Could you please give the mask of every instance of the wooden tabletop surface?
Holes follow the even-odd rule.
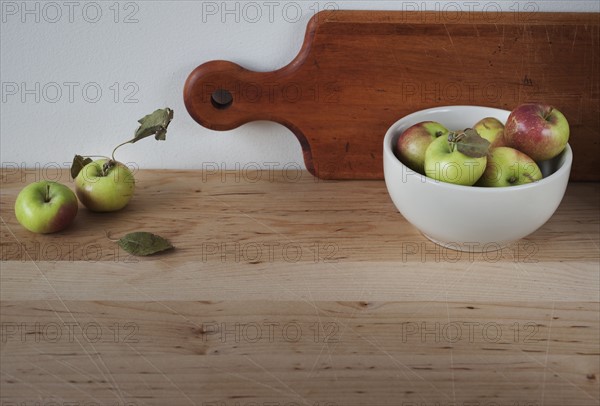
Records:
[[[0,405],[329,405],[479,405],[484,406],[598,405],[600,401],[600,286],[599,183],[571,183],[557,213],[537,232],[505,249],[481,254],[461,253],[441,248],[428,241],[396,211],[382,181],[321,181],[301,171],[222,172],[176,171],[138,171],[136,196],[124,211],[108,214],[91,213],[82,207],[72,227],[54,235],[34,235],[18,225],[12,208],[17,194],[26,184],[44,178],[73,186],[67,171],[3,169],[1,187],[1,343]],[[106,236],[116,238],[133,231],[151,231],[169,239],[177,249],[154,257],[130,257]]]

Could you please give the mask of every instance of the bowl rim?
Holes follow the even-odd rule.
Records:
[[[566,172],[570,172],[573,156],[572,150],[568,142],[565,148],[557,157],[562,154],[565,155],[563,164],[554,172],[548,176],[534,182],[522,185],[518,185],[507,187],[483,187],[474,185],[470,186],[460,185],[436,180],[413,170],[408,167],[398,159],[393,151],[392,140],[396,135],[395,127],[402,121],[409,121],[413,116],[436,111],[446,111],[458,109],[472,108],[481,109],[494,110],[505,113],[510,113],[510,111],[493,107],[470,105],[448,105],[419,110],[403,117],[393,123],[388,129],[384,137],[383,145],[384,151],[384,156],[398,164],[406,171],[413,173],[419,177],[421,183],[427,183],[454,190],[463,190],[467,189],[484,190],[490,193],[504,193],[508,191],[528,189],[537,187],[550,182]]]

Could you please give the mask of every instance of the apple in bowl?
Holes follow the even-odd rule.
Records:
[[[465,133],[453,132],[446,137],[440,137],[433,142],[427,149],[425,153],[425,174],[432,179],[450,183],[468,186],[475,184],[485,171],[487,162],[487,158],[486,154],[490,145],[486,145],[485,152],[474,156],[470,156],[460,151],[455,140],[459,137],[464,136]]]
[[[507,147],[499,147],[491,150],[488,156],[486,168],[481,177],[477,181],[476,186],[491,187],[505,187],[521,185],[539,181],[542,177],[542,173],[538,165],[527,155],[513,148]]]
[[[495,117],[485,117],[473,125],[473,129],[476,130],[479,135],[484,138],[490,142],[490,148],[500,147],[505,145],[504,136],[505,125]]]
[[[411,169],[419,173],[425,174],[425,153],[430,144],[438,138],[446,136],[449,132],[447,128],[436,122],[430,121],[426,121],[415,124],[404,131],[398,138],[396,146],[396,153],[399,159],[407,165]]]
[[[524,153],[536,161],[542,161],[551,159],[563,151],[568,143],[570,132],[568,121],[560,111],[554,107],[546,104],[527,103],[518,106],[512,111],[507,119],[504,136],[506,144]]]

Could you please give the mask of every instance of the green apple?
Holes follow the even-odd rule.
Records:
[[[56,182],[46,181],[38,181],[27,186],[21,190],[17,197],[15,204],[15,214],[18,221],[21,225],[30,231],[37,233],[51,233],[63,230],[73,222],[78,210],[78,203],[77,198],[70,188],[64,185]]]
[[[424,169],[425,153],[428,146],[438,137],[447,135],[449,131],[442,124],[431,121],[425,121],[413,125],[404,131],[398,139],[396,147],[396,154],[400,161],[414,171],[425,175]]]
[[[505,145],[504,138],[504,124],[497,119],[493,117],[486,117],[477,122],[472,129],[475,129],[480,136],[488,140],[491,144],[491,148],[501,147]]]
[[[507,147],[499,147],[491,150],[488,156],[487,165],[483,174],[476,184],[477,186],[496,187],[502,187],[526,184],[534,182],[542,179],[542,173],[536,162],[532,160],[529,156],[513,148]]]
[[[123,208],[128,204],[134,193],[135,187],[135,180],[133,175],[129,168],[122,163],[106,159],[101,159],[92,162],[83,167],[75,179],[77,197],[89,210],[99,212],[110,212],[119,210]]]
[[[469,156],[459,151],[454,142],[449,140],[451,134],[447,137],[440,137],[433,141],[426,150],[425,159],[425,175],[439,181],[468,186],[475,184],[485,170],[487,159],[485,155],[478,157]]]

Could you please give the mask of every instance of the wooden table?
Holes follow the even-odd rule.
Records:
[[[570,184],[563,202],[552,219],[534,234],[504,250],[482,254],[456,253],[431,244],[397,213],[382,181],[321,181],[302,171],[225,172],[139,171],[137,193],[128,208],[113,214],[94,214],[82,208],[71,228],[55,235],[33,235],[18,225],[13,212],[14,197],[25,184],[44,177],[73,185],[66,171],[2,170],[1,209],[1,405],[339,405],[536,405],[598,405],[600,397],[599,266],[599,184]],[[116,237],[143,229],[170,238],[177,250],[149,258],[131,257],[106,238],[105,231]]]

